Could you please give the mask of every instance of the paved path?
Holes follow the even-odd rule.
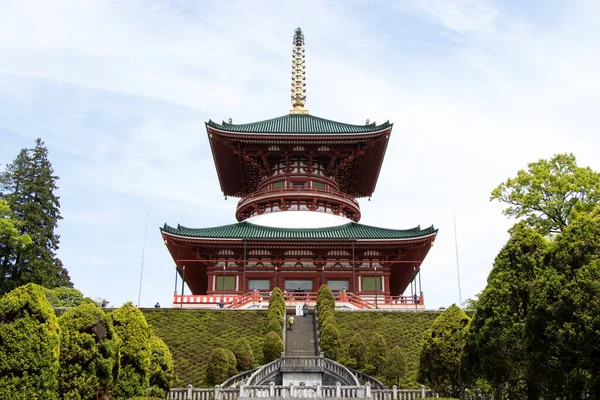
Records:
[[[317,356],[315,349],[315,336],[313,315],[308,315],[307,317],[299,316],[294,316],[295,322],[292,331],[288,330],[286,333],[285,356]]]

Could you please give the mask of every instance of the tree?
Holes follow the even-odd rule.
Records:
[[[283,341],[279,335],[271,330],[266,336],[263,345],[263,353],[265,364],[275,360],[279,358],[284,349]]]
[[[87,303],[66,311],[59,319],[61,334],[59,384],[59,394],[61,399],[70,400],[92,400],[99,391],[107,392],[117,377],[119,363],[118,340],[115,334],[109,317],[94,303]]]
[[[523,218],[527,224],[537,230],[543,235],[561,232],[572,220],[574,211],[590,212],[596,204],[600,203],[600,173],[594,171],[587,167],[578,167],[574,154],[559,154],[548,160],[544,159],[528,164],[528,171],[520,170],[515,178],[510,178],[492,191],[491,200],[497,200],[509,206],[502,212],[509,217]]]
[[[593,213],[579,213],[571,223],[552,243],[545,258],[544,269],[537,277],[527,321],[527,336],[531,338],[530,353],[536,365],[536,373],[540,378],[541,394],[544,398],[600,398],[600,206]]]
[[[150,340],[151,352],[151,358],[149,375],[150,395],[158,398],[165,399],[170,391],[172,383],[175,377],[174,370],[174,365],[172,355],[169,349],[162,339],[153,334]]]
[[[215,385],[220,384],[227,380],[229,377],[230,366],[229,365],[229,358],[226,349],[222,348],[215,348],[211,354],[207,365],[206,376],[208,382]]]
[[[146,395],[146,391],[149,386],[149,374],[151,359],[151,343],[150,345],[151,332],[144,316],[138,308],[134,307],[131,303],[127,303],[110,314],[116,334],[121,340],[120,352],[121,356],[120,370],[119,375],[112,392],[117,399],[129,399],[130,397]]]
[[[515,398],[521,396],[537,397],[536,367],[528,353],[529,344],[526,329],[526,322],[531,304],[530,297],[534,287],[536,275],[540,267],[548,243],[541,234],[522,222],[517,224],[510,230],[511,236],[496,258],[485,288],[479,298],[476,312],[473,317],[466,341],[463,363],[466,377],[472,382],[479,378],[484,378],[499,392],[506,389],[508,397]]]
[[[384,374],[386,384],[390,386],[395,385],[399,388],[406,373],[406,360],[404,354],[399,346],[395,346],[389,354]]]
[[[454,304],[438,316],[425,335],[425,339],[420,357],[419,370],[419,381],[428,385],[436,390],[447,391],[454,397],[460,397],[464,387],[461,375],[461,358],[466,339],[470,319],[459,307]],[[388,364],[386,371],[390,368]]]
[[[30,237],[26,234],[20,234],[18,229],[21,225],[21,222],[15,219],[6,200],[0,199],[0,261],[3,261],[4,255],[13,250],[14,249],[23,249],[27,246],[31,245],[32,241]]]
[[[24,248],[20,245],[12,246],[3,246],[0,253],[0,293],[4,293],[18,286],[31,282],[50,288],[62,286],[72,287],[68,273],[56,255],[59,244],[59,236],[54,232],[60,218],[61,220],[59,199],[55,194],[58,178],[55,174],[48,158],[48,151],[41,139],[37,139],[35,148],[21,150],[14,162],[6,167],[6,171],[0,174],[0,198],[6,201],[19,223],[18,230],[19,235],[27,234],[32,239],[32,244]]]
[[[250,369],[254,363],[254,357],[252,349],[249,342],[246,338],[240,338],[236,343],[233,349],[234,354],[236,358],[237,364],[237,370],[244,371]]]
[[[339,355],[340,349],[342,344],[336,322],[333,317],[328,319],[326,323],[323,324],[320,333],[320,345],[321,349],[326,357],[333,360],[337,360]]]
[[[378,333],[372,336],[367,352],[367,361],[373,369],[373,373],[378,376],[383,374],[387,360],[387,346],[384,337]]]
[[[53,310],[46,298],[42,290],[38,285],[29,284],[13,290],[0,298],[0,399],[57,399],[60,341],[60,335],[58,322]]]
[[[357,332],[352,337],[348,346],[348,353],[349,357],[355,360],[357,370],[364,368],[367,350],[367,346],[365,341],[362,335]]]
[[[274,318],[270,319],[269,319],[265,329],[266,333],[273,332],[277,333],[281,338],[283,334],[283,328],[281,320]]]
[[[323,284],[319,289],[317,294],[316,309],[319,314],[323,312],[326,308],[330,308],[331,310],[335,310],[335,299],[331,290],[327,285]]]
[[[76,307],[85,303],[89,303],[96,304],[92,299],[88,298],[84,298],[82,293],[78,290],[74,288],[68,287],[58,287],[53,289],[43,288],[47,298],[53,307]]]

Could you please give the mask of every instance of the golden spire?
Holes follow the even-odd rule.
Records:
[[[292,109],[290,110],[290,114],[306,114],[309,112],[304,107],[306,99],[306,83],[304,53],[304,36],[301,29],[298,27],[295,31],[293,43],[294,44],[293,57],[293,70],[291,96]]]

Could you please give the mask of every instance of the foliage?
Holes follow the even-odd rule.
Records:
[[[237,374],[238,373],[237,368],[237,362],[236,358],[234,354],[230,349],[226,349],[227,356],[228,362],[228,370],[229,376],[233,376]]]
[[[84,298],[82,293],[78,290],[74,288],[70,287],[58,287],[53,289],[43,288],[47,298],[53,307],[76,307],[80,305],[85,303],[89,303],[96,304],[92,299],[88,298]]]
[[[465,348],[464,365],[467,377],[472,381],[480,376],[485,379],[497,390],[506,389],[508,397],[514,397],[527,392],[535,398],[536,386],[536,365],[532,364],[527,352],[528,345],[527,341],[526,320],[535,277],[547,245],[546,240],[537,232],[522,222],[510,229],[511,238],[497,256],[488,278],[488,283],[481,295],[469,331]]]
[[[387,346],[384,337],[378,333],[372,336],[367,352],[367,362],[373,367],[375,376],[383,375],[387,360]]]
[[[388,355],[388,358],[384,373],[385,383],[390,387],[394,385],[400,387],[404,377],[406,373],[406,361],[403,352],[399,346],[395,346]]]
[[[273,307],[267,311],[267,320],[275,319],[281,321],[283,321],[284,312],[278,305],[277,307]]]
[[[11,291],[0,298],[0,399],[58,399],[57,393],[58,383],[57,377],[59,366],[60,336],[58,321],[41,288],[34,284],[28,284]]]
[[[117,377],[119,363],[118,340],[115,336],[110,318],[94,303],[87,303],[64,312],[59,319],[61,334],[59,382],[59,394],[61,399],[72,400],[83,400],[94,399],[99,389],[107,390]]]
[[[233,349],[233,352],[236,358],[237,364],[237,368],[239,371],[243,371],[251,369],[254,363],[254,357],[253,353],[252,348],[249,342],[246,338],[240,338],[236,343]]]
[[[144,316],[138,308],[134,307],[131,303],[128,303],[110,313],[113,323],[115,332],[121,340],[121,344],[120,349],[121,359],[119,376],[112,392],[117,399],[127,399],[134,396],[146,395],[146,390],[149,386],[149,374],[151,359],[151,347],[150,343],[151,331]]]
[[[31,245],[32,241],[30,236],[26,234],[20,234],[19,229],[23,224],[18,220],[16,218],[11,211],[7,201],[0,198],[0,261],[5,262],[3,261],[9,262],[5,255],[9,252],[15,249],[22,249],[27,246]],[[3,278],[6,275],[2,275]]]
[[[277,319],[273,318],[274,319],[269,319],[267,324],[265,330],[266,333],[273,332],[277,333],[281,338],[283,334],[283,329],[282,320]]]
[[[330,308],[331,310],[335,310],[335,299],[331,290],[327,285],[323,284],[319,289],[317,294],[316,309],[319,314],[323,312],[326,308]]]
[[[262,347],[264,339],[264,328],[266,321],[266,315],[265,311],[247,310],[220,310],[174,309],[162,308],[143,310],[147,320],[156,335],[165,341],[173,356],[175,371],[174,387],[186,387],[189,383],[196,387],[208,386],[205,373],[212,349],[217,347],[232,348],[239,338],[246,338],[250,344],[257,363],[263,363]]]
[[[402,388],[417,388],[421,386],[417,382],[417,373],[419,365],[419,356],[424,340],[424,335],[440,312],[436,311],[427,311],[410,313],[390,312],[351,312],[346,311],[335,313],[336,322],[342,343],[349,343],[354,335],[358,333],[364,338],[369,338],[376,333],[382,335],[388,346],[388,351],[399,345],[405,357],[407,369]],[[340,360],[349,359],[348,354],[351,346],[342,346]],[[364,368],[360,368],[364,372],[368,371]]]
[[[340,350],[342,343],[340,339],[338,329],[334,317],[328,318],[328,322],[323,324],[320,333],[320,345],[321,349],[326,357],[333,360],[337,360],[339,357]]]
[[[162,339],[154,335],[152,335],[150,339],[151,353],[151,358],[149,375],[150,395],[165,399],[172,385],[174,378],[173,358],[169,349]]]
[[[277,359],[280,358],[281,354],[284,350],[284,346],[282,338],[275,332],[271,331],[266,335],[263,346],[263,354],[265,363],[268,363]]]
[[[68,273],[56,255],[59,244],[59,236],[54,232],[61,217],[59,199],[55,194],[58,178],[55,174],[48,158],[48,151],[41,139],[37,139],[34,149],[23,149],[12,163],[7,166],[6,171],[0,174],[0,199],[4,199],[12,211],[14,220],[19,221],[17,227],[19,235],[27,234],[33,243],[25,248],[18,240],[13,246],[8,242],[3,242],[0,248],[0,294],[27,283],[36,283],[46,287],[72,286]]]
[[[597,207],[591,214],[579,213],[550,246],[544,261],[544,267],[537,278],[528,315],[527,335],[530,339],[529,354],[540,384],[540,396],[546,398],[600,398],[600,207]]]
[[[453,304],[434,321],[431,328],[426,332],[425,339],[420,358],[419,380],[436,390],[446,391],[455,396],[460,397],[464,386],[461,374],[461,357],[465,343],[470,319],[459,307]]]
[[[526,223],[544,235],[561,232],[571,221],[573,217],[573,211],[590,212],[600,201],[600,174],[587,167],[578,167],[574,154],[559,154],[548,160],[543,159],[528,164],[528,171],[520,170],[515,178],[508,179],[492,191],[491,200],[497,200],[509,206],[502,212],[508,216],[519,218],[523,217]]]
[[[230,369],[229,358],[227,350],[219,347],[214,349],[211,354],[206,370],[206,377],[208,382],[214,385],[220,384],[227,380],[230,376]]]
[[[319,329],[322,329],[323,324],[329,319],[334,319],[334,315],[332,310],[326,309],[321,313],[317,316],[319,317],[317,323]]]
[[[360,369],[364,368],[366,357],[367,349],[367,345],[362,335],[357,332],[352,337],[349,343],[348,348],[348,356],[354,360],[356,369]]]

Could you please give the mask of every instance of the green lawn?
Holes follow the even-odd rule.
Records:
[[[196,387],[208,387],[205,378],[206,365],[212,350],[217,347],[231,348],[239,338],[244,337],[250,342],[256,361],[262,362],[262,347],[267,311],[223,310],[161,309],[144,309],[143,313],[157,336],[164,340],[173,355],[175,367],[176,378],[173,387],[186,387],[189,383]]]
[[[372,335],[376,333],[383,335],[390,350],[397,345],[404,351],[408,372],[406,381],[402,388],[416,388],[421,387],[416,381],[419,363],[419,357],[423,341],[423,335],[440,313],[436,311],[400,312],[363,311],[359,312],[337,311],[335,317],[343,343],[348,343],[356,332],[360,333],[368,344]]]

